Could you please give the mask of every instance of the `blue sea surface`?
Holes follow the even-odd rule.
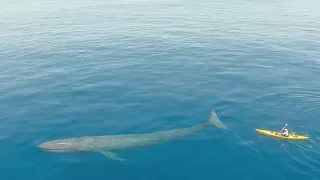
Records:
[[[125,180],[130,179],[149,180],[153,179],[214,180],[254,179],[265,180],[320,180],[320,0],[285,0],[281,1],[269,0],[197,0],[118,0],[114,1],[104,0],[41,0],[0,0],[0,180],[52,180],[65,179],[90,180]],[[40,151],[36,146],[47,141],[63,138],[86,136],[153,132],[187,127],[208,122],[211,110],[215,111],[223,123],[230,127],[230,131],[211,127],[176,141],[133,150],[118,152],[118,156],[127,160],[123,162],[111,160],[100,153],[52,153]],[[257,134],[255,128],[279,130],[287,123],[290,131],[311,137],[306,141],[282,141]]]

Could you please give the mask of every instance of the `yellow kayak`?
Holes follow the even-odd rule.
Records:
[[[301,135],[289,134],[289,136],[288,137],[281,135],[278,131],[274,131],[259,129],[255,129],[257,132],[264,135],[273,137],[278,138],[293,140],[307,140],[309,137]]]

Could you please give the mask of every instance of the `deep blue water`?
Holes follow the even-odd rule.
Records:
[[[12,180],[101,179],[139,179],[143,180],[158,179],[219,179],[223,180],[244,179],[275,180],[282,179],[299,180],[320,179],[320,173],[320,20],[319,1],[306,1],[290,0],[278,1],[220,0],[216,1],[204,0],[195,1],[187,0],[138,0],[98,1],[72,0],[60,1],[46,0],[14,1],[2,0],[0,6],[0,179]],[[136,133],[142,133],[186,127],[206,122],[213,108],[221,120],[230,127],[232,131],[210,128],[177,141],[136,150],[117,153],[129,162],[113,161],[98,153],[80,154],[56,154],[39,151],[36,147],[40,143],[55,139],[79,136]],[[311,140],[298,142],[284,142],[259,135],[253,129],[258,128],[280,130],[286,122],[295,133],[309,135]]]

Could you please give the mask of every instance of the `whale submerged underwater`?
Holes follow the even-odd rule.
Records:
[[[175,129],[174,130],[162,131],[144,134],[132,134],[116,135],[94,136],[88,136],[69,138],[62,139],[45,142],[37,146],[38,149],[48,152],[58,153],[85,152],[96,152],[104,154],[107,157],[114,160],[124,161],[125,160],[114,153],[124,150],[131,149],[147,146],[158,144],[178,139],[196,132],[198,132],[210,126],[214,126],[222,129],[229,130],[229,128],[223,123],[220,120],[214,111],[212,109],[210,116],[209,121],[205,123],[187,128]]]

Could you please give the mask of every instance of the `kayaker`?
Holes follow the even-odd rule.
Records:
[[[285,127],[284,132],[281,133],[282,135],[288,137],[289,135],[289,133],[287,129]]]

